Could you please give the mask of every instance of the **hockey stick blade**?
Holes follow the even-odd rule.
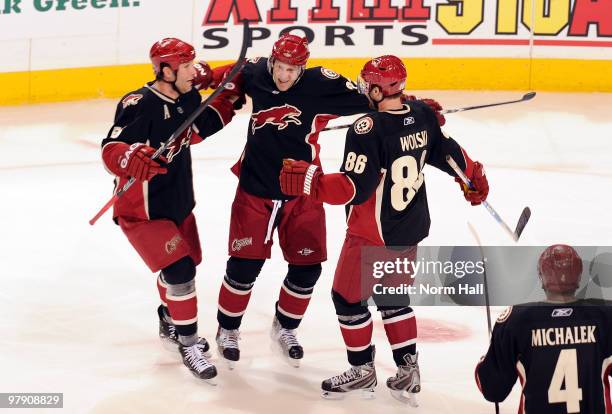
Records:
[[[532,99],[536,96],[536,92],[530,92],[525,94],[518,100],[507,101],[489,104],[480,105],[461,108],[450,109],[441,111],[442,114],[449,114],[477,109],[510,104],[524,102]],[[326,131],[342,129],[349,128],[353,124],[345,124],[341,125],[323,128],[322,131]]]
[[[237,62],[224,80],[211,95],[201,103],[199,107],[188,117],[166,141],[164,141],[151,157],[153,159],[159,157],[176,138],[182,134],[209,105],[215,97],[219,95],[224,89],[227,84],[232,81],[235,76],[242,68],[245,63],[246,52],[251,42],[251,33],[248,20],[243,20],[243,42]],[[136,180],[132,176],[120,190],[115,193],[111,198],[88,223],[93,226],[101,216],[112,207],[119,198],[133,185]]]
[[[485,201],[482,201],[481,205],[486,208],[486,209],[490,214],[514,241],[518,241],[518,237],[516,235],[508,225],[501,217],[489,202]],[[453,158],[449,154],[446,157],[447,164],[448,163],[458,176],[468,187],[472,189],[474,188],[472,183],[462,170],[459,167]]]
[[[531,211],[529,207],[525,207],[522,212],[518,220],[515,231],[514,230],[515,240],[519,239],[531,216]]]
[[[523,102],[533,99],[536,95],[536,92],[529,92],[524,95],[520,99],[489,104],[479,105],[462,108],[453,109],[445,111],[442,111],[442,114],[448,114],[466,111],[491,107]]]

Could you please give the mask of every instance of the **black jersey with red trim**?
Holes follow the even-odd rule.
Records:
[[[250,194],[269,199],[288,199],[281,191],[278,176],[284,158],[307,161],[320,165],[318,135],[330,120],[340,116],[371,112],[367,98],[357,92],[355,83],[326,68],[316,67],[307,69],[293,86],[283,93],[277,89],[268,68],[268,58],[250,59],[242,69],[245,93],[252,98],[253,110],[248,128],[248,137],[240,168],[240,186]]]
[[[488,351],[476,368],[476,380],[479,388],[487,400],[501,402],[508,396],[518,376],[522,385],[522,392],[519,413],[530,414],[565,414],[569,413],[612,414],[609,377],[612,366],[612,339],[610,335],[612,324],[612,302],[588,299],[565,304],[540,302],[511,307],[501,314],[495,325]]]
[[[224,120],[231,119],[231,115],[221,113],[210,105],[204,111],[188,129],[169,146],[163,155],[168,159],[167,174],[155,176],[149,181],[135,183],[114,205],[114,217],[121,216],[142,219],[169,219],[179,224],[188,216],[195,206],[192,176],[192,165],[190,145],[201,141],[205,137],[213,134],[224,126]],[[175,132],[182,122],[197,109],[201,102],[201,95],[194,89],[173,99],[153,88],[151,83],[124,96],[117,105],[114,122],[102,144],[103,152],[105,147],[121,141],[127,144],[142,143],[157,148]],[[128,179],[124,177],[115,177],[115,191],[121,188]]]
[[[379,245],[396,246],[414,246],[429,234],[430,220],[423,170],[427,163],[455,177],[455,173],[445,160],[446,155],[452,155],[461,169],[465,169],[465,161],[461,147],[455,140],[443,134],[432,110],[422,101],[415,100],[403,105],[403,109],[372,113],[358,119],[347,133],[342,171],[352,182],[355,187],[355,193],[347,208],[348,233],[367,239]]]

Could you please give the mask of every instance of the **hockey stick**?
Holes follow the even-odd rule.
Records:
[[[488,289],[488,284],[486,272],[486,262],[482,245],[481,241],[475,229],[469,221],[468,226],[470,231],[476,240],[477,244],[478,244],[481,256],[483,259],[483,280],[485,300],[485,304],[487,316],[487,321],[489,338],[491,338],[492,332],[492,327],[490,305]],[[499,414],[499,403],[495,401],[495,410],[496,414]]]
[[[524,208],[518,221],[515,231],[513,231],[499,215],[496,211],[487,201],[483,201],[482,204],[493,217],[504,229],[516,243],[522,233],[530,217],[531,212],[528,206]],[[459,167],[451,156],[447,154],[446,161],[461,179],[469,188],[473,188],[471,181]]]
[[[210,96],[202,102],[198,108],[188,117],[166,141],[164,141],[151,157],[152,160],[158,157],[174,142],[177,137],[181,135],[210,104],[214,98],[220,94],[224,90],[225,86],[229,83],[242,68],[245,63],[246,52],[251,42],[251,33],[246,19],[243,26],[243,41],[239,57],[237,62],[224,80]],[[114,205],[114,204],[136,181],[134,177],[130,177],[120,190],[116,192],[113,196],[88,223],[93,226],[99,218]]]
[[[530,100],[536,96],[536,92],[529,92],[522,96],[520,99],[489,104],[479,105],[460,108],[450,109],[441,111],[440,114],[449,114],[466,111],[497,106],[510,104],[522,102]],[[336,130],[341,129],[348,128],[353,124],[345,124],[341,125],[323,128],[322,131]]]

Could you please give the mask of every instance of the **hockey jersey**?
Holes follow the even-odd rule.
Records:
[[[241,70],[244,92],[253,99],[253,111],[248,128],[247,141],[240,165],[240,185],[246,192],[263,198],[276,199],[288,199],[281,191],[278,176],[284,158],[307,161],[320,165],[319,156],[320,146],[317,141],[320,132],[330,120],[340,116],[371,112],[367,98],[357,92],[355,83],[324,67],[316,67],[307,69],[293,86],[283,93],[277,89],[268,68],[268,58],[250,59]]]
[[[442,132],[433,111],[422,101],[415,100],[403,105],[403,109],[368,114],[357,120],[347,134],[343,164],[341,170],[351,181],[355,188],[353,197],[347,205],[348,234],[359,236],[378,245],[397,246],[414,246],[429,234],[430,220],[423,170],[427,163],[455,177],[453,170],[446,162],[446,155],[451,155],[463,170],[467,164],[460,145]]]
[[[169,219],[179,224],[189,215],[195,205],[192,177],[192,165],[190,145],[196,143],[220,130],[233,117],[233,109],[231,103],[220,104],[225,97],[218,96],[217,105],[213,102],[167,149],[163,155],[168,159],[167,174],[154,176],[150,181],[136,182],[114,205],[114,217],[120,216],[141,219]],[[143,87],[124,96],[117,105],[114,122],[102,144],[104,162],[109,172],[114,170],[108,163],[114,161],[104,158],[106,148],[120,141],[127,144],[142,143],[157,148],[174,133],[184,120],[198,108],[201,102],[201,95],[194,89],[173,99],[152,88],[152,82]],[[122,188],[128,178],[115,176],[115,192]]]
[[[518,376],[522,389],[519,413],[530,414],[567,414],[571,413],[594,414],[612,414],[609,378],[612,367],[612,339],[610,335],[612,324],[612,303],[591,299],[587,299],[565,304],[540,302],[511,307],[501,314],[495,325],[488,351],[476,368],[476,383],[487,400],[500,402],[504,400],[510,392]]]

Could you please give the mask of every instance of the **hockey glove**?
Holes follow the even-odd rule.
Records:
[[[444,126],[446,121],[444,116],[441,112],[443,108],[436,100],[428,98],[420,99],[420,100],[429,106],[434,112],[440,126]],[[412,100],[417,100],[418,98],[413,95],[408,95],[404,93],[401,98],[402,103]]]
[[[279,178],[280,180],[281,190],[284,194],[292,196],[313,195],[316,191],[318,180],[322,172],[320,167],[302,160],[298,161],[290,159],[284,159]]]
[[[483,166],[480,162],[475,162],[470,166],[468,166],[466,173],[467,176],[471,182],[473,188],[469,188],[458,176],[454,179],[459,183],[462,190],[467,201],[469,201],[473,206],[478,205],[485,201],[489,192],[489,185],[484,171]]]
[[[210,87],[213,82],[213,73],[210,67],[206,61],[200,61],[194,64],[194,68],[196,69],[196,74],[193,79],[193,86],[198,90],[204,90]]]
[[[155,160],[151,159],[151,157],[154,153],[156,149],[141,143],[136,144],[133,144],[120,156],[118,161],[120,167],[125,173],[124,175],[133,177],[139,181],[146,181],[150,180],[157,174],[167,174],[167,169],[161,166],[161,164]],[[157,158],[163,165],[167,162],[166,158],[161,156]]]

